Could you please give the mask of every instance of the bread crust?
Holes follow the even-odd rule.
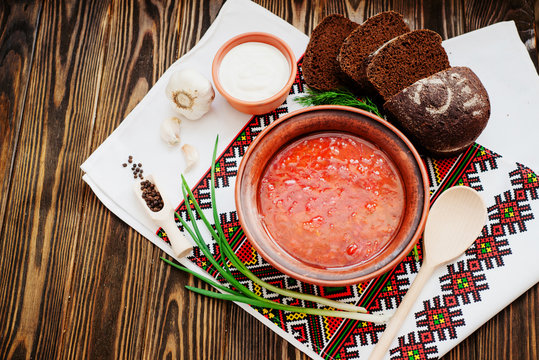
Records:
[[[488,94],[482,83],[475,73],[469,67],[453,67],[417,81],[394,96],[384,104],[384,108],[390,115],[390,119],[411,138],[414,143],[425,149],[428,153],[437,157],[453,156],[462,152],[472,145],[487,125],[490,115],[490,102]]]

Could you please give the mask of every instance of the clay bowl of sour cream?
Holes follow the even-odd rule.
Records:
[[[427,172],[419,154],[407,138],[392,125],[370,113],[353,108],[338,106],[315,106],[291,113],[273,123],[251,143],[239,166],[235,192],[235,200],[239,219],[246,236],[262,257],[280,271],[298,280],[322,286],[342,286],[363,282],[380,275],[394,267],[409,253],[420,237],[425,224],[429,203],[429,192]]]
[[[257,115],[272,111],[284,102],[295,79],[297,70],[295,57],[290,47],[281,39],[271,34],[259,32],[242,33],[230,39],[217,51],[212,64],[212,76],[214,84],[220,94],[236,109],[245,113]]]

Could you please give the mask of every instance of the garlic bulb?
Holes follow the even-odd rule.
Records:
[[[164,119],[161,124],[160,129],[160,135],[163,141],[172,146],[178,144],[180,141],[180,133],[181,127],[180,129],[181,119],[174,117],[170,117]]]
[[[197,71],[192,69],[184,69],[175,72],[170,79],[166,88],[166,95],[170,100],[175,111],[180,115],[190,120],[196,120],[200,118],[209,111],[211,103],[215,97],[215,93],[210,81]]]
[[[199,155],[198,152],[195,147],[189,144],[184,144],[181,149],[182,149],[185,158],[186,164],[185,170],[183,171],[187,172],[197,163],[199,159]]]

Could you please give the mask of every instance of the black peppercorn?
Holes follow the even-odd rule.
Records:
[[[145,201],[147,205],[151,210],[155,212],[159,211],[164,207],[164,203],[160,194],[153,184],[149,180],[145,180],[140,183],[140,187],[142,191],[142,197]]]

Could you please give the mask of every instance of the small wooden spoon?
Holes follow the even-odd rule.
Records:
[[[167,197],[163,193],[158,180],[154,175],[147,175],[146,179],[155,185],[156,189],[160,193],[163,200],[163,208],[159,211],[155,212],[150,210],[142,196],[140,185],[142,181],[136,182],[133,189],[140,203],[147,215],[154,223],[157,227],[161,227],[166,233],[171,245],[173,255],[179,259],[184,257],[190,254],[193,248],[192,244],[187,239],[178,228],[174,220],[175,216],[175,212],[173,206],[167,201]]]
[[[426,224],[423,238],[424,244],[424,256],[423,263],[415,279],[386,328],[382,336],[368,359],[373,360],[382,359],[387,352],[393,340],[397,334],[425,284],[430,278],[436,268],[453,260],[461,255],[477,238],[486,222],[487,209],[480,195],[474,190],[468,187],[456,186],[443,192],[431,208]]]

